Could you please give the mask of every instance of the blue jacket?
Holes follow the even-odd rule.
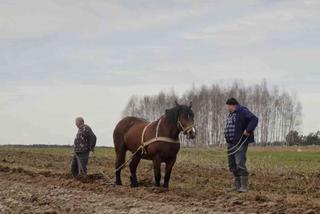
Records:
[[[258,118],[244,106],[238,105],[235,112],[236,112],[236,118],[235,131],[233,140],[232,144],[237,144],[239,141],[245,130],[247,130],[248,133],[250,133],[250,135],[247,141],[248,143],[252,143],[255,142],[254,135],[254,131],[258,124]],[[243,140],[247,137],[244,136],[242,140]]]

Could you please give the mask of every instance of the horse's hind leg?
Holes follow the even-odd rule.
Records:
[[[136,174],[136,170],[139,163],[141,159],[141,156],[138,154],[136,154],[131,161],[129,166],[130,168],[131,175],[130,178],[131,183],[131,187],[137,187],[138,185],[137,177]]]
[[[166,165],[165,174],[163,187],[167,188],[169,187],[169,183],[171,175],[172,169],[175,163],[176,159],[175,158],[171,160],[170,159],[167,163],[166,161]]]
[[[123,146],[120,151],[119,150],[116,154],[116,160],[115,164],[116,172],[116,185],[122,185],[121,178],[121,170],[123,169],[119,168],[125,161],[126,150],[124,146]]]
[[[161,174],[161,161],[160,157],[155,157],[153,160],[154,170],[155,186],[159,187],[160,186]]]

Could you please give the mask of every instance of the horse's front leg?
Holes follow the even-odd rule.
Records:
[[[161,174],[161,160],[159,156],[156,156],[153,160],[154,171],[155,185],[155,186],[159,187],[160,186]]]
[[[169,186],[169,183],[171,175],[172,169],[176,161],[176,158],[175,158],[173,159],[172,159],[166,162],[166,167],[165,172],[164,183],[163,187],[166,188],[170,187]]]
[[[131,183],[131,187],[136,187],[138,186],[138,182],[136,174],[136,170],[139,163],[141,159],[141,156],[137,154],[132,160],[129,166],[130,168],[131,175],[130,178]]]

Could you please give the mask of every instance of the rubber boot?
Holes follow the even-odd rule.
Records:
[[[234,192],[238,191],[239,188],[240,190],[241,185],[241,181],[240,177],[236,177],[235,176],[234,181],[231,187],[226,189],[227,192]]]
[[[238,190],[238,192],[243,193],[245,193],[249,191],[248,186],[248,176],[242,176],[240,177],[241,185],[241,186]]]

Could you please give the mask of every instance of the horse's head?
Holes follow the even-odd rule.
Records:
[[[192,102],[188,105],[181,105],[176,102],[175,101],[176,105],[174,108],[166,110],[166,116],[173,122],[177,125],[178,130],[182,132],[186,135],[188,139],[194,139],[196,136],[196,130],[194,126],[194,114],[192,110]]]

